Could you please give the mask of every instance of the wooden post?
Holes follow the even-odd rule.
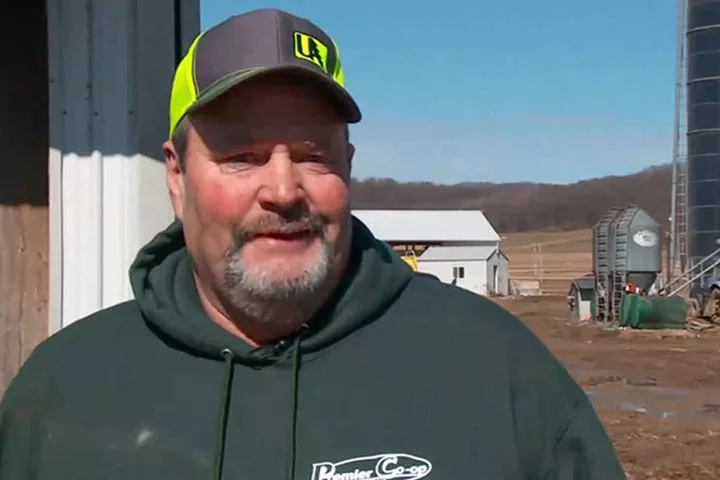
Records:
[[[48,210],[48,62],[45,11],[45,1],[28,1],[23,8],[11,8],[14,31],[26,31],[21,42],[14,38],[10,29],[0,29],[0,44],[13,46],[14,54],[4,56],[0,86],[6,94],[0,96],[0,395],[2,395],[22,364],[37,344],[48,336],[47,304],[48,300],[48,249],[49,245]]]

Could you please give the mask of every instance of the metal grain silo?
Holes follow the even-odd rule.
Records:
[[[662,269],[662,254],[661,229],[659,224],[642,209],[636,205],[628,205],[609,226],[609,241],[612,245],[613,252],[612,261],[613,319],[619,319],[619,308],[625,285],[630,282],[646,292],[653,285]]]
[[[621,208],[613,208],[607,212],[595,226],[593,230],[593,272],[595,279],[595,319],[598,321],[609,321],[609,307],[611,300],[611,267],[614,261],[613,256],[613,246],[610,240],[610,226],[624,209]]]
[[[689,260],[693,266],[716,249],[716,239],[720,237],[720,0],[688,0],[687,21],[687,177],[688,246]]]

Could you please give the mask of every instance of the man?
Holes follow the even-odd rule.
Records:
[[[484,479],[612,480],[625,478],[613,449],[585,394],[538,340],[514,317],[488,300],[414,272],[349,212],[349,188],[353,147],[348,140],[348,124],[361,120],[359,109],[346,90],[337,48],[328,35],[310,22],[278,10],[265,9],[230,18],[198,37],[178,69],[172,90],[170,139],[165,145],[167,183],[177,221],[141,250],[130,271],[135,300],[99,312],[61,331],[36,349],[11,385],[0,408],[0,479],[268,479],[346,480],[447,478]]]

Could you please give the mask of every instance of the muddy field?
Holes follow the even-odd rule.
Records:
[[[570,318],[565,298],[557,296],[497,300],[520,317],[546,344],[585,389],[602,419],[622,460],[630,480],[720,480],[720,331],[712,330],[699,335],[685,331],[673,332],[623,331],[606,326],[579,323]]]

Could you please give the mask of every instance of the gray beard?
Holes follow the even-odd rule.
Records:
[[[246,265],[241,244],[237,245],[228,252],[224,276],[224,284],[227,300],[239,312],[259,322],[281,326],[299,323],[306,320],[317,307],[318,296],[324,292],[330,279],[333,256],[333,247],[322,234],[318,239],[321,246],[314,258],[308,258],[305,267],[296,276],[281,278],[265,265]]]

